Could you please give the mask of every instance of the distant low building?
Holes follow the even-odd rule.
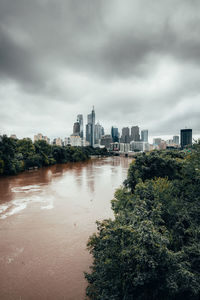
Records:
[[[15,134],[11,134],[10,137],[10,138],[17,139],[17,136]]]
[[[127,153],[130,151],[130,144],[128,143],[121,143],[119,144],[120,150],[120,152]]]
[[[148,142],[136,141],[132,141],[130,144],[130,150],[135,152],[136,151],[145,152],[150,151],[150,146]]]
[[[166,141],[162,140],[161,140],[160,144],[158,146],[158,150],[165,150],[167,148],[167,144]]]
[[[81,148],[82,144],[82,140],[80,136],[76,135],[71,135],[70,138],[70,142],[71,146],[76,147],[80,146]]]
[[[120,150],[120,143],[116,142],[112,143],[110,145],[110,150],[113,151],[119,152]]]
[[[50,144],[50,140],[47,136],[43,136],[43,134],[39,133],[36,135],[34,135],[34,142],[41,140],[45,140],[48,144]]]
[[[53,141],[53,145],[62,146],[63,146],[63,143],[61,138],[59,136],[58,138],[54,138]]]
[[[70,137],[65,137],[64,142],[64,146],[70,145]]]
[[[153,140],[153,144],[157,146],[159,146],[161,144],[162,140],[161,138],[154,138]]]

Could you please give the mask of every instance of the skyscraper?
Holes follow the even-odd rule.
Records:
[[[77,116],[77,122],[79,122],[80,126],[80,136],[82,139],[84,135],[83,130],[83,116],[84,115],[80,114],[78,115]]]
[[[185,146],[189,145],[192,145],[192,129],[182,129],[180,130],[181,142],[181,146],[182,150]]]
[[[119,137],[118,128],[112,126],[111,129],[111,134],[113,142],[119,142]]]
[[[140,141],[139,127],[137,126],[132,126],[131,129],[131,135],[130,140],[133,141]]]
[[[148,142],[148,130],[142,130],[141,133],[141,141],[146,142]]]
[[[102,137],[102,127],[98,122],[96,125],[95,123],[95,127],[94,134],[95,144],[100,144],[100,141]]]
[[[88,114],[88,122],[86,126],[86,141],[88,141],[91,146],[94,147],[95,141],[94,135],[95,125],[95,115],[94,106],[91,113],[92,114]]]
[[[79,122],[75,122],[73,126],[73,135],[76,136],[80,136],[80,123]]]
[[[130,142],[129,127],[126,127],[122,128],[122,135],[120,141],[122,143],[129,143]]]

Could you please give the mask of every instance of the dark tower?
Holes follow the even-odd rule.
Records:
[[[182,129],[180,130],[181,142],[181,146],[182,150],[185,146],[189,145],[192,145],[192,129]]]

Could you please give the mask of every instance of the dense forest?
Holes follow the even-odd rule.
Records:
[[[75,162],[87,160],[92,155],[106,155],[108,150],[104,149],[88,147],[78,147],[50,145],[43,140],[37,141],[34,144],[31,139],[27,138],[21,139],[16,139],[10,138],[5,135],[0,136],[0,175],[13,175],[25,170],[36,167],[38,168],[44,166],[60,163]]]
[[[85,274],[88,284],[86,292],[90,299],[101,300],[163,299],[181,299],[199,299],[200,293],[200,174],[200,144],[195,144],[192,150],[180,151],[162,151],[139,155],[130,166],[127,178],[122,187],[117,190],[111,203],[115,216],[113,220],[109,219],[97,223],[97,233],[90,237],[88,247],[94,259],[90,272]]]

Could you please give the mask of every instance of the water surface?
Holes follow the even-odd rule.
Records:
[[[0,299],[24,300],[41,299],[53,299],[82,300],[85,296],[85,288],[87,284],[82,273],[89,270],[92,259],[86,248],[88,238],[96,229],[95,221],[114,217],[109,204],[117,187],[121,185],[126,176],[130,159],[119,157],[110,157],[108,158],[91,160],[83,163],[75,163],[53,166],[34,171],[25,172],[15,176],[0,178]]]

